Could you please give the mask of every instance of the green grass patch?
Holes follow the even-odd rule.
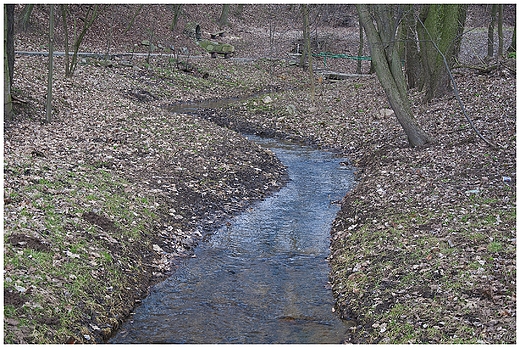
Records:
[[[115,301],[107,287],[120,288],[135,284],[129,284],[128,270],[136,273],[142,271],[125,253],[132,245],[132,241],[145,245],[151,241],[152,226],[157,223],[157,215],[149,208],[151,198],[137,195],[135,190],[125,190],[131,183],[107,170],[85,165],[71,170],[44,169],[37,173],[40,178],[18,188],[15,196],[17,200],[30,203],[19,210],[15,220],[5,226],[4,245],[5,290],[23,297],[24,301],[22,305],[5,304],[4,309],[4,318],[18,321],[19,330],[31,331],[30,340],[35,343],[64,343],[69,336],[81,337],[81,323],[96,313],[102,313]],[[113,222],[114,230],[106,230],[82,218],[83,213],[93,212]],[[11,244],[8,239],[14,235],[30,237],[45,243],[41,250],[32,249],[29,244]],[[4,339],[5,343],[16,342],[16,335],[7,334]],[[6,212],[16,208],[17,202],[6,204]],[[33,167],[30,159],[25,167]],[[24,173],[23,168],[18,168],[15,172]]]

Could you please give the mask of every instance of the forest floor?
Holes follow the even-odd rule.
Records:
[[[411,149],[375,76],[369,75],[338,81],[318,79],[315,100],[310,99],[308,80],[299,68],[282,59],[257,59],[247,62],[206,58],[190,60],[193,70],[185,72],[170,64],[169,56],[133,61],[133,66],[91,59],[79,65],[73,79],[64,78],[64,58],[56,58],[52,123],[45,123],[46,57],[20,57],[16,59],[14,88],[16,120],[4,124],[4,343],[98,343],[108,339],[154,284],[174,272],[178,258],[192,257],[194,246],[227,218],[281,187],[286,179],[285,170],[273,154],[246,140],[236,130],[288,139],[332,150],[350,159],[357,170],[357,186],[346,195],[331,231],[331,283],[336,302],[335,310],[342,318],[358,322],[344,342],[361,343],[516,343],[516,72],[507,62],[487,74],[458,68],[454,77],[469,115],[479,131],[497,147],[488,146],[474,134],[453,95],[424,104],[420,92],[411,91],[413,110],[419,122],[434,140],[426,148]],[[170,112],[171,107],[185,102],[245,97],[226,106],[201,112],[201,117]]]

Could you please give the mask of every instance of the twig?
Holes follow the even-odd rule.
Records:
[[[16,102],[22,104],[27,104],[27,101],[23,100],[18,98],[13,95],[11,95],[12,102]]]

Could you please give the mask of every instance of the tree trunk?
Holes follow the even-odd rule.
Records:
[[[77,65],[77,55],[81,44],[87,31],[92,25],[98,16],[99,14],[99,5],[90,5],[85,16],[84,23],[82,30],[78,37],[76,39],[73,45],[74,50],[72,58],[70,64],[66,70],[66,76],[70,77],[73,75]]]
[[[507,51],[510,52],[516,52],[516,21],[515,24],[512,38],[510,46],[509,46]]]
[[[22,11],[21,16],[20,22],[19,22],[23,31],[27,30],[29,23],[30,16],[34,7],[34,4],[27,4]]]
[[[241,18],[243,11],[244,4],[243,3],[239,3],[241,4],[238,4],[235,12],[237,17]]]
[[[491,10],[491,18],[490,22],[488,26],[488,30],[487,49],[487,56],[491,59],[494,55],[494,28],[496,19],[497,11],[497,4],[493,4]]]
[[[136,18],[140,12],[144,5],[142,3],[137,9],[133,16],[132,17],[130,22],[123,33],[124,34],[126,34],[128,31],[133,25]]]
[[[305,21],[303,24],[302,32],[303,42],[304,47],[301,53],[300,60],[300,67],[304,70],[306,69],[307,59],[307,55],[308,51],[306,47],[307,42],[307,38],[309,38],[309,44],[310,42],[310,30],[309,25],[305,25]],[[301,8],[302,13],[303,15],[303,4]]]
[[[173,31],[176,27],[178,22],[178,20],[182,11],[182,4],[174,4],[173,7],[174,16],[172,22],[170,29]]]
[[[12,120],[13,116],[13,109],[11,91],[11,82],[9,76],[8,70],[7,55],[5,48],[5,39],[4,41],[4,120]]]
[[[4,5],[4,120],[12,120],[13,116],[13,110],[11,92],[11,84],[9,69],[8,56],[7,51],[8,24],[7,5]]]
[[[12,5],[5,5],[7,12],[7,53],[9,72],[9,79],[10,87],[12,87],[12,83],[14,76],[14,62],[15,58],[14,39],[14,12],[15,6],[11,4]]]
[[[308,61],[309,81],[310,85],[311,101],[314,102],[315,96],[315,89],[313,69],[312,62],[312,56],[310,40],[309,10],[307,4],[302,4],[301,9],[303,20],[304,41],[305,51]]]
[[[448,68],[452,68],[460,50],[460,43],[466,16],[467,5],[442,5],[432,4],[430,5],[423,5],[417,24],[417,31],[420,43],[421,58],[424,81],[424,86],[426,90],[425,101],[428,102],[435,98],[441,97],[452,90],[448,73],[444,61],[444,56],[448,64]]]
[[[418,43],[416,27],[413,5],[404,5],[404,16],[402,24],[402,33],[404,41],[405,41],[404,46],[405,51],[404,55],[405,59],[405,71],[407,79],[407,83],[408,89],[416,88],[422,89],[424,81],[422,78],[422,67],[420,55],[418,47]]]
[[[403,93],[402,86],[406,83],[401,69],[395,70],[396,62],[394,61],[397,57],[399,67],[401,63],[398,58],[396,45],[392,44],[395,40],[395,36],[396,30],[393,31],[393,40],[389,41],[382,41],[392,36],[388,32],[395,24],[392,9],[384,7],[393,5],[377,5],[375,18],[377,22],[379,31],[374,27],[369,11],[369,6],[360,4],[356,6],[369,43],[372,59],[376,73],[391,106],[394,111],[397,118],[408,138],[409,143],[411,147],[422,146],[430,142],[430,138],[421,128],[413,116],[406,90]]]
[[[383,52],[401,97],[406,99],[408,98],[406,84],[402,71],[402,63],[398,52],[397,37],[397,29],[402,16],[402,12],[401,5],[373,5],[374,11],[374,18],[377,24],[379,37],[383,48]],[[377,73],[377,67],[375,67],[376,71]]]
[[[111,11],[109,9],[108,13],[110,17],[110,22],[108,31],[109,31],[108,37],[106,37],[106,51],[104,59],[105,63],[106,63],[110,56],[111,46],[112,43],[114,39],[114,30],[115,26],[114,23],[114,19],[116,8]],[[107,5],[110,6],[112,5]]]
[[[228,18],[230,6],[230,4],[223,4],[222,7],[222,11],[219,20],[219,26],[222,27],[228,24]]]
[[[462,39],[464,33],[465,21],[466,23],[468,5],[464,4],[459,6],[458,10],[457,29],[456,34],[452,41],[453,41],[453,46],[452,55],[450,63],[450,68],[452,68],[456,62],[459,56],[461,47]]]
[[[276,22],[275,18],[273,14],[273,8],[269,5],[267,5],[267,16],[269,19],[269,57],[273,57],[275,53],[275,40],[276,26]],[[269,72],[273,74],[273,64],[270,64],[269,68]]]
[[[69,65],[69,47],[68,36],[67,15],[67,6],[66,4],[64,5],[60,5],[61,12],[62,16],[62,20],[64,31],[64,36],[65,66],[65,76],[70,76]]]
[[[498,21],[497,30],[499,42],[498,48],[498,52],[497,54],[499,58],[502,58],[504,49],[504,45],[503,26],[503,9],[504,5],[499,3],[498,8]]]
[[[363,27],[360,20],[359,21],[359,40],[358,57],[359,57],[363,56],[364,36],[363,31]],[[360,58],[357,62],[357,68],[356,73],[358,74],[362,74],[362,62]]]
[[[53,51],[54,39],[54,6],[56,5],[50,4],[49,31],[49,49],[48,72],[48,83],[47,88],[46,111],[46,122],[50,124],[52,117],[52,92],[53,70],[53,55],[54,49]]]

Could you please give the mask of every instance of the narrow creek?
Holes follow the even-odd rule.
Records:
[[[174,275],[165,281],[155,286],[110,343],[297,343],[342,343],[349,328],[332,310],[334,302],[328,283],[329,268],[328,263],[330,226],[339,208],[333,201],[340,200],[353,185],[354,177],[351,168],[340,165],[343,160],[328,152],[253,136],[247,137],[274,152],[287,167],[290,180],[286,186],[272,196],[258,203],[219,229],[196,248],[195,257],[184,260]]]

